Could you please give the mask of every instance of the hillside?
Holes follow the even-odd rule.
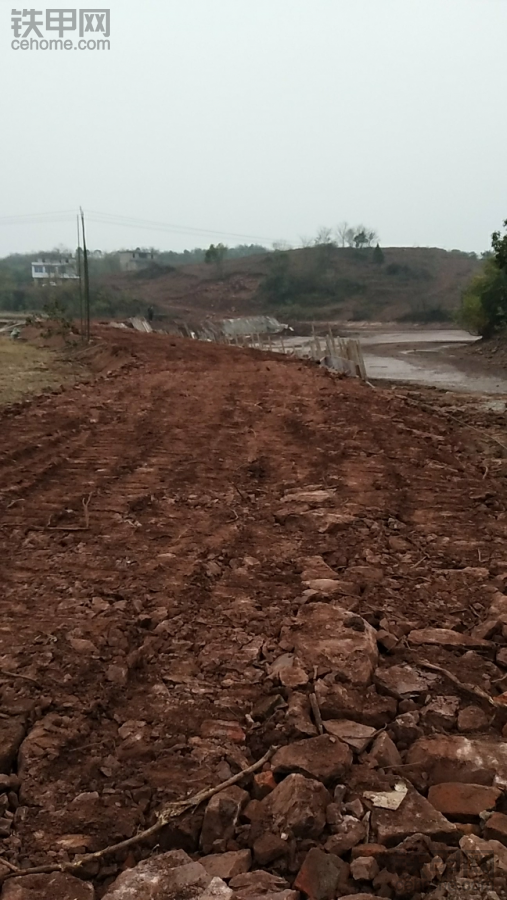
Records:
[[[118,296],[126,294],[143,304],[154,304],[158,313],[170,319],[194,321],[206,315],[228,316],[270,312],[285,320],[394,321],[446,321],[459,304],[462,289],[481,264],[475,256],[460,252],[429,248],[388,248],[384,250],[384,263],[374,263],[372,250],[361,251],[324,245],[225,261],[222,274],[213,266],[203,264],[176,268],[154,266],[146,273],[110,276],[103,286]]]

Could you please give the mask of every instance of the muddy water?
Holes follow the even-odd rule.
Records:
[[[359,331],[350,335],[360,339],[363,349],[363,353],[368,376],[372,380],[391,380],[436,387],[449,390],[485,394],[507,394],[507,378],[486,372],[483,374],[462,369],[450,359],[448,351],[473,342],[477,339],[463,331],[447,329],[422,331],[415,330],[402,332],[375,330]]]
[[[423,329],[399,330],[370,326],[341,332],[344,337],[357,338],[361,344],[368,377],[371,381],[380,380],[407,383],[484,395],[507,395],[507,372],[505,377],[487,372],[468,371],[465,362],[462,367],[450,357],[450,351],[474,342],[478,339],[458,329]],[[304,356],[311,356],[311,338],[294,336],[284,339],[283,348],[286,352],[295,352]],[[272,347],[282,350],[282,345],[274,339]],[[335,333],[342,330],[337,326]]]

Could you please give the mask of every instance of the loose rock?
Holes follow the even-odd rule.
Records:
[[[140,863],[134,868],[126,870],[120,874],[105,896],[109,900],[182,900],[183,896],[187,900],[230,900],[232,892],[221,879],[211,877],[199,862],[193,862],[184,851],[172,851],[168,853],[153,857]],[[64,900],[69,900],[68,893]]]
[[[408,639],[411,644],[420,645],[426,644],[439,646],[449,649],[480,650],[487,651],[492,650],[489,642],[485,640],[448,629],[429,628],[422,630],[409,632]]]
[[[321,782],[309,779],[299,774],[292,774],[282,781],[273,792],[259,804],[259,822],[261,830],[268,830],[278,835],[285,833],[298,837],[317,838],[322,834],[326,823],[326,808],[332,800],[329,793]]]
[[[336,673],[340,679],[353,685],[366,686],[371,682],[378,659],[378,650],[375,630],[359,617],[352,617],[348,611],[340,607],[322,603],[306,604],[299,612],[293,631],[294,644],[298,654],[305,666],[312,670],[316,666]],[[359,620],[364,625],[362,632],[352,626],[354,618]]]
[[[249,801],[249,794],[235,785],[222,791],[211,798],[205,811],[200,843],[202,851],[206,854],[213,852],[225,852],[227,842],[233,835],[240,813]]]
[[[18,718],[11,719],[0,719],[0,773],[9,774],[11,770],[25,735],[25,726],[23,720]]]
[[[366,839],[366,828],[364,824],[354,817],[350,816],[344,816],[341,825],[337,826],[335,833],[327,841],[325,845],[325,850],[337,856],[341,856]]]
[[[244,875],[237,876],[231,880],[230,885],[234,892],[231,900],[299,900],[300,896],[299,892],[290,890],[287,882],[279,876],[276,876],[264,871],[258,871]]]
[[[290,744],[277,751],[272,760],[272,765],[275,775],[285,774],[291,772],[298,772],[311,778],[315,778],[324,782],[343,778],[352,765],[352,752],[346,744],[337,739],[327,735],[317,737]]]
[[[350,868],[352,877],[355,881],[373,881],[380,871],[378,864],[374,858],[370,856],[371,857],[358,857],[352,861]]]
[[[462,736],[438,736],[419,739],[410,749],[407,755],[406,763],[417,767],[427,775],[430,784],[434,785],[446,782],[458,782],[485,785],[494,785],[503,788],[507,787],[507,744],[493,740],[469,739]]]
[[[488,840],[496,840],[507,846],[507,815],[496,812],[490,817],[489,817],[484,827],[484,837]]]
[[[395,744],[387,734],[383,733],[377,737],[368,756],[368,764],[372,766],[377,766],[381,768],[394,768],[402,765],[402,758]]]
[[[362,753],[367,747],[375,733],[375,729],[347,719],[341,720],[325,720],[324,727],[327,733],[336,737],[351,747],[358,753]]]
[[[338,857],[313,847],[308,853],[294,883],[294,887],[302,892],[311,900],[334,900],[339,882],[346,868],[345,864]]]
[[[426,835],[435,840],[447,843],[458,843],[459,833],[455,825],[451,823],[423,797],[415,791],[410,791],[398,810],[376,809],[372,812],[372,826],[377,835],[378,843],[391,846],[400,842],[410,835],[419,834]]]
[[[493,809],[502,793],[500,789],[472,784],[442,783],[431,787],[428,794],[428,799],[432,806],[443,814],[451,818],[465,821],[479,816],[481,812]]]
[[[458,718],[458,730],[463,733],[481,732],[487,730],[489,723],[488,715],[479,707],[475,706],[470,706],[460,711]]]
[[[425,676],[415,669],[407,665],[400,665],[382,669],[377,669],[375,676],[375,682],[380,690],[387,693],[399,700],[407,699],[421,696],[426,697],[430,684],[436,680],[433,675]]]
[[[217,877],[227,881],[235,876],[246,873],[250,870],[252,859],[251,851],[247,850],[234,851],[211,855],[201,858],[199,861],[209,875],[213,877]]]

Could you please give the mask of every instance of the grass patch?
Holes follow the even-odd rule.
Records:
[[[29,396],[38,394],[49,388],[56,388],[63,384],[72,383],[75,379],[75,374],[70,364],[66,362],[53,351],[46,348],[37,347],[23,341],[17,341],[1,336],[0,341],[0,406],[9,405]]]

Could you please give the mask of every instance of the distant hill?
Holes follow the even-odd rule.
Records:
[[[450,321],[454,310],[458,307],[463,288],[481,265],[481,261],[473,254],[429,248],[383,248],[383,259],[371,249],[359,250],[323,245],[299,250],[280,251],[225,261],[222,268],[204,264],[172,268],[152,265],[149,270],[136,274],[107,276],[102,286],[114,295],[127,294],[141,305],[153,305],[159,314],[169,319],[191,323],[207,316],[229,316],[270,313],[289,323],[293,321]]]

